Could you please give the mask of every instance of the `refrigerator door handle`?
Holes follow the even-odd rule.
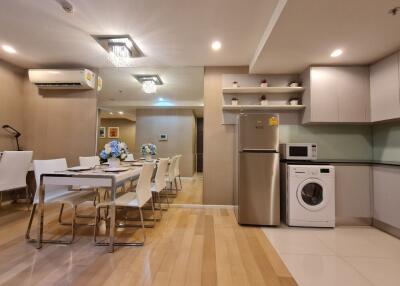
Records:
[[[262,153],[278,153],[278,150],[272,149],[243,149],[239,151],[241,152]]]

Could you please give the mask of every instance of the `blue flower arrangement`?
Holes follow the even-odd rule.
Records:
[[[141,145],[141,154],[145,156],[148,155],[156,155],[157,153],[157,148],[155,144],[150,143],[146,143]]]
[[[110,142],[106,144],[105,144],[104,148],[100,153],[100,155],[99,155],[101,159],[106,160],[110,158],[118,158],[122,160],[124,160],[126,157],[128,153],[128,148],[126,143],[115,140],[114,140]]]

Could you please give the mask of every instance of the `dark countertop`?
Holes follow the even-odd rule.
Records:
[[[292,164],[302,164],[306,165],[313,164],[347,164],[368,165],[379,165],[396,166],[400,167],[400,162],[390,161],[383,161],[369,160],[347,159],[319,159],[317,160],[311,161],[307,161],[285,160],[281,160],[281,162]]]

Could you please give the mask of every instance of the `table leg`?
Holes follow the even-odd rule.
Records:
[[[115,203],[116,191],[116,184],[113,182],[111,190],[111,198],[112,202],[110,206],[110,221],[109,240],[109,252],[113,252],[114,250],[114,241],[115,229],[116,209]]]
[[[39,213],[38,222],[38,230],[37,245],[37,249],[40,249],[42,246],[43,233],[44,207],[44,192],[43,177],[41,177],[41,179],[39,191],[39,201],[38,205],[39,209],[38,215]]]

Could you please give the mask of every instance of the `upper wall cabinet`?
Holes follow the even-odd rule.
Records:
[[[312,67],[303,72],[301,77],[305,90],[303,97],[303,103],[306,107],[303,117],[303,123],[336,122],[361,123],[369,122],[369,71],[368,67]]]
[[[371,121],[373,122],[391,119],[400,118],[400,83],[399,68],[400,70],[399,57],[400,53],[396,53],[376,63],[370,67],[370,80],[371,102]]]

